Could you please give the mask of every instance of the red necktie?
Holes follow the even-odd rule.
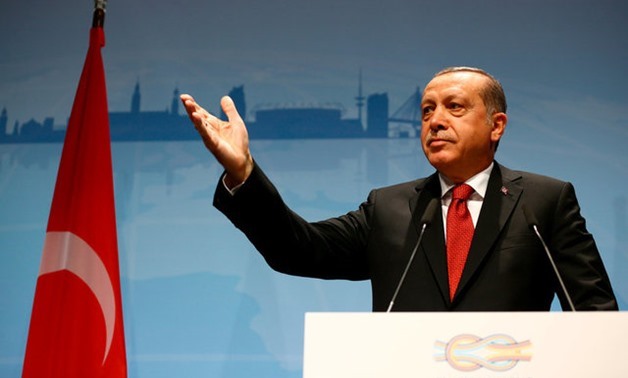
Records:
[[[454,187],[451,201],[447,215],[447,260],[449,277],[450,297],[453,300],[454,295],[458,286],[467,257],[474,231],[472,219],[466,203],[469,198],[474,191],[473,188],[466,184],[462,184]]]

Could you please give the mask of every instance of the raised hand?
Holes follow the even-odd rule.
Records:
[[[230,189],[245,181],[253,169],[253,160],[249,148],[248,132],[244,123],[238,112],[232,99],[226,96],[221,99],[221,106],[229,121],[224,121],[216,117],[197,104],[193,97],[184,93],[180,97],[189,117],[202,138],[204,144],[226,171],[225,182]]]

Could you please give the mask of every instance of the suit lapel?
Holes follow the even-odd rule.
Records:
[[[420,252],[424,254],[427,260],[445,303],[449,303],[449,292],[447,267],[441,205],[437,207],[437,211],[430,225],[426,228],[420,248]],[[433,174],[423,181],[417,187],[418,195],[411,198],[409,203],[412,214],[412,219],[414,224],[414,228],[417,232],[416,237],[412,243],[414,245],[416,242],[422,225],[420,221],[427,206],[432,199],[436,199],[440,205],[441,195],[441,190],[439,180],[437,174]]]
[[[492,171],[472,242],[467,260],[454,300],[458,299],[458,294],[463,292],[466,286],[479,269],[482,263],[487,257],[505,224],[511,216],[522,192],[522,188],[519,175],[496,163]]]

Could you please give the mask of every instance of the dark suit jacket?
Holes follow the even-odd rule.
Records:
[[[426,230],[421,245],[395,302],[395,311],[540,311],[549,309],[555,293],[559,296],[563,309],[568,307],[542,246],[526,221],[522,208],[524,203],[539,221],[539,228],[551,251],[577,310],[617,310],[617,304],[606,272],[593,239],[586,229],[572,185],[552,178],[508,169],[496,163],[491,174],[466,265],[454,300],[449,299],[444,233],[440,205],[434,220]],[[273,269],[287,274],[328,279],[371,280],[374,311],[384,311],[389,303],[418,238],[421,218],[430,200],[440,198],[441,190],[437,174],[410,182],[373,190],[359,209],[336,218],[314,223],[307,222],[287,207],[274,187],[257,165],[252,174],[232,197],[219,182],[213,203],[251,240]]]

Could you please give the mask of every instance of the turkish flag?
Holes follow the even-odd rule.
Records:
[[[102,27],[93,27],[90,32],[89,47],[67,128],[45,239],[24,360],[23,377],[126,377],[127,373],[118,257],[112,166],[106,88],[101,49],[104,45],[104,32]]]

